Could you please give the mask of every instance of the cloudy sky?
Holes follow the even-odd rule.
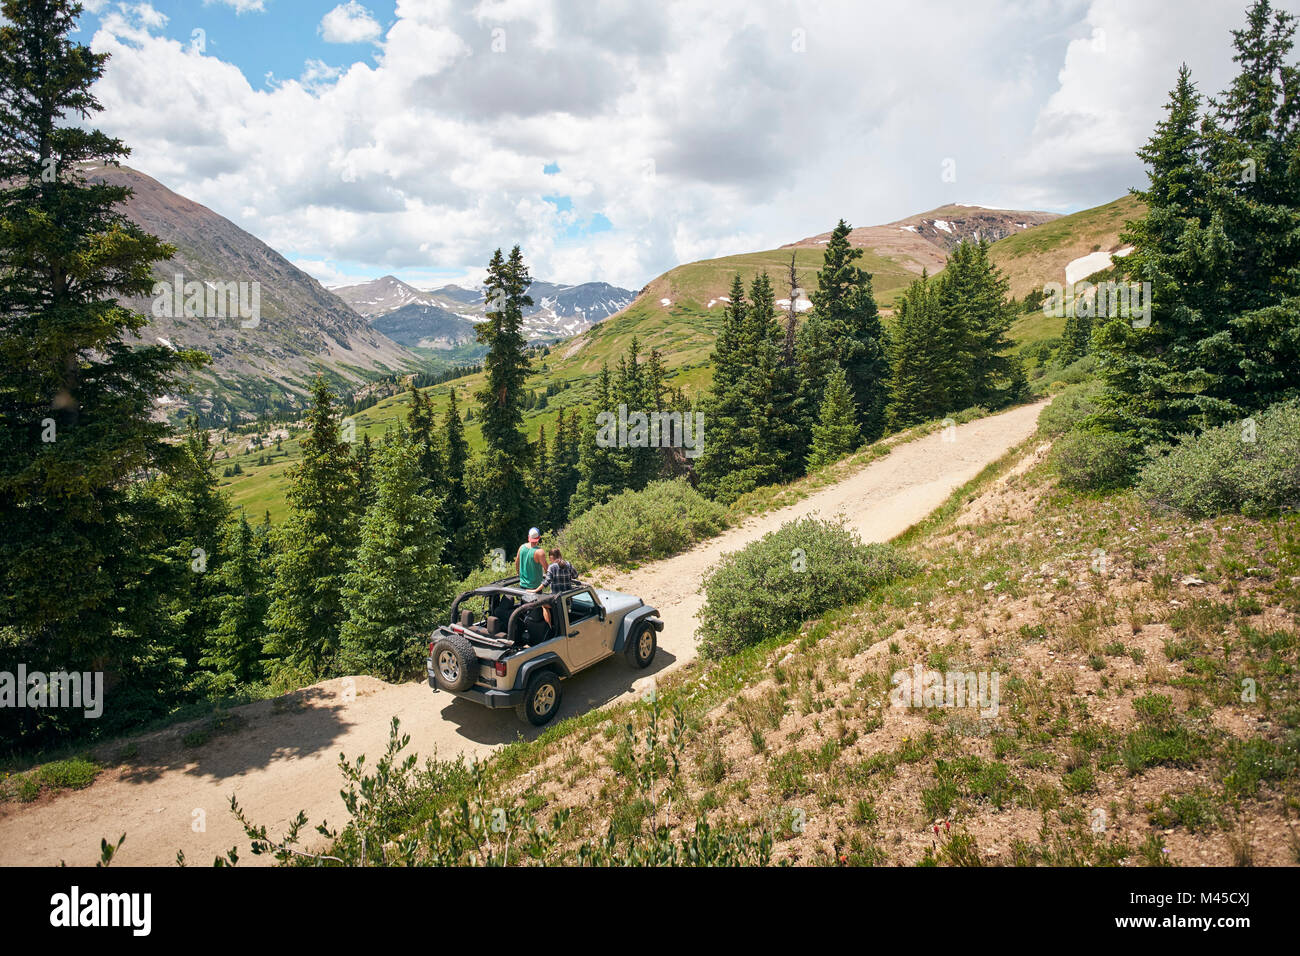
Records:
[[[113,56],[97,91],[105,109],[97,124],[134,148],[129,163],[240,224],[329,286],[394,273],[420,286],[475,281],[494,247],[521,244],[534,276],[564,283],[600,279],[634,289],[679,262],[771,247],[825,230],[842,216],[857,226],[886,222],[951,202],[1068,212],[1107,202],[1143,180],[1134,149],[1147,137],[1184,60],[1204,92],[1222,89],[1232,74],[1229,30],[1243,23],[1246,0],[930,0],[847,2],[481,0],[477,3],[436,0],[157,0],[153,4],[89,0],[78,38]]]

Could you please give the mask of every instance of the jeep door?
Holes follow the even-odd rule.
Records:
[[[599,601],[589,588],[564,597],[565,612],[567,624],[567,656],[570,669],[582,668],[609,654],[612,647],[611,633],[612,625]]]

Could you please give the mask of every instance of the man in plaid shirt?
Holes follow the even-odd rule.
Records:
[[[563,559],[559,547],[554,547],[548,552],[551,561],[544,574],[542,580],[537,587],[529,590],[537,592],[549,583],[552,594],[558,594],[573,588],[577,583],[576,573],[571,563]],[[543,613],[548,627],[552,624],[551,612],[549,604],[542,607]]]

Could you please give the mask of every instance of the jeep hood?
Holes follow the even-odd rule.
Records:
[[[619,592],[597,589],[596,592],[607,612],[612,615],[621,615],[635,608],[642,606],[644,602],[638,597]]]

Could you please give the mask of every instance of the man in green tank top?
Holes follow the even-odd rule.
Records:
[[[532,590],[540,586],[547,565],[545,552],[540,546],[540,530],[534,527],[529,530],[528,542],[520,546],[517,553],[516,562],[520,588]]]

